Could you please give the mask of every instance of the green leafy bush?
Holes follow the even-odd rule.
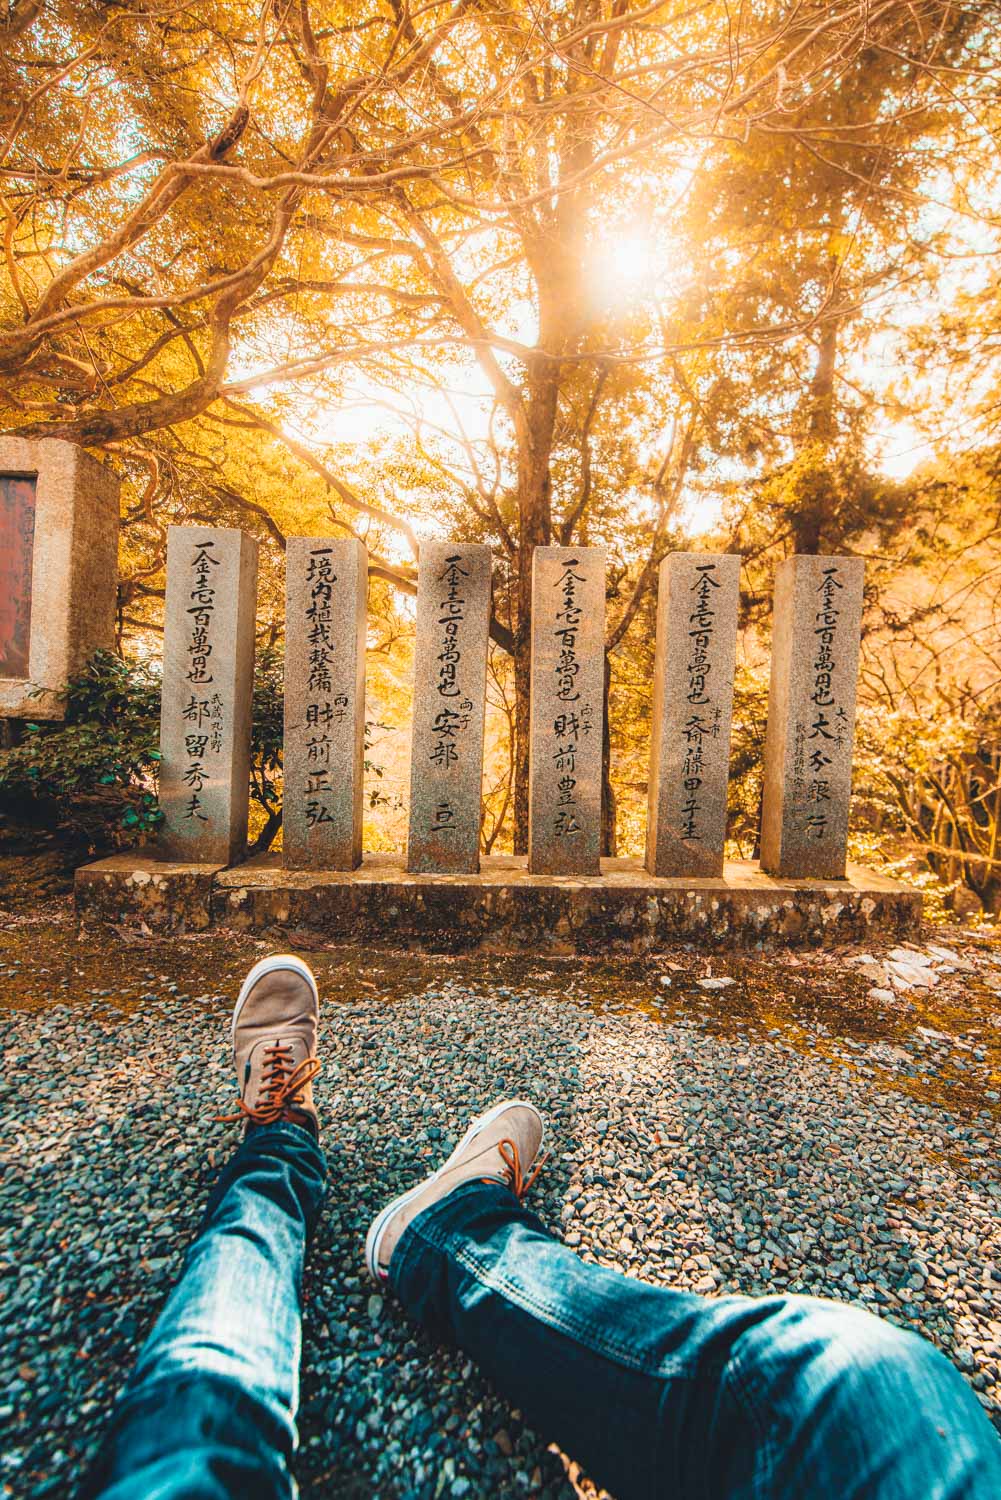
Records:
[[[126,662],[109,652],[98,652],[84,670],[66,686],[66,719],[57,723],[27,723],[21,743],[0,754],[0,816],[13,825],[42,827],[92,847],[125,845],[153,829],[162,818],[156,799],[160,690],[159,679],[146,667]]]

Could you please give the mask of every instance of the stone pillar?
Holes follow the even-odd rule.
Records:
[[[783,560],[776,573],[768,721],[765,754],[760,865],[764,870],[783,877],[844,878],[845,872],[864,571],[862,558],[798,555]]]
[[[660,565],[645,868],[655,876],[720,877],[723,869],[740,564],[739,555],[676,552],[665,557]]]
[[[160,802],[165,816],[159,841],[168,857],[192,863],[233,863],[246,851],[258,544],[238,529],[170,526],[168,532],[161,733]]]
[[[422,542],[419,557],[411,764],[410,813],[407,870],[417,873],[478,873],[479,861],[486,670],[491,599],[491,554],[487,545],[446,542]]]
[[[367,613],[367,552],[361,541],[290,537],[286,554],[286,607],[283,838],[283,861],[286,868],[349,870],[361,863],[365,703],[365,656]]]
[[[575,875],[600,874],[606,549],[598,547],[573,548],[553,546],[536,548],[533,555],[529,821],[529,870],[533,873]]]
[[[61,689],[98,649],[115,649],[119,491],[116,473],[77,446],[62,440],[0,437],[0,718],[60,720],[66,711]]]

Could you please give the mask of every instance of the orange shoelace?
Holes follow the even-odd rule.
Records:
[[[317,1058],[305,1058],[294,1070],[290,1067],[293,1051],[292,1047],[276,1043],[265,1049],[261,1080],[261,1089],[257,1102],[249,1106],[241,1096],[236,1113],[216,1116],[219,1122],[231,1122],[246,1118],[260,1124],[271,1124],[280,1119],[288,1108],[301,1105],[301,1091],[320,1072],[321,1064]]]
[[[548,1151],[540,1155],[528,1176],[524,1175],[516,1142],[509,1138],[503,1138],[498,1144],[498,1152],[505,1164],[506,1169],[507,1185],[519,1200],[523,1199],[534,1183],[542,1167],[548,1158]]]

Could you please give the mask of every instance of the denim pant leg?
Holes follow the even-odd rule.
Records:
[[[646,1284],[586,1263],[550,1237],[536,1217],[499,1184],[465,1184],[417,1217],[402,1236],[391,1261],[390,1282],[407,1310],[435,1336],[459,1344],[546,1438],[554,1439],[618,1500],[678,1500],[724,1496],[731,1500],[819,1500],[996,1500],[1001,1493],[1001,1444],[965,1380],[929,1343],[851,1306],[801,1297],[707,1299]]]
[[[183,1272],[142,1350],[79,1500],[284,1500],[296,1493],[289,1467],[295,1446],[301,1330],[301,1281],[306,1244],[322,1203],[327,1172],[323,1154],[308,1130],[283,1122],[251,1131],[224,1169],[210,1197],[199,1233],[189,1250]]]

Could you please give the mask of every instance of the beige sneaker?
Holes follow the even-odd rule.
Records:
[[[318,1122],[312,1095],[312,1081],[321,1066],[316,1056],[319,998],[315,979],[307,964],[292,955],[275,955],[258,962],[248,974],[240,990],[232,1018],[234,1061],[241,1095],[236,1113],[218,1119],[263,1124],[285,1121],[304,1125],[310,1122],[318,1135]]]
[[[463,1138],[444,1164],[430,1176],[390,1202],[372,1222],[366,1240],[365,1255],[368,1272],[378,1283],[387,1280],[390,1258],[404,1230],[418,1214],[462,1184],[471,1180],[496,1181],[507,1185],[520,1200],[528,1192],[546,1158],[540,1154],[544,1131],[542,1117],[534,1106],[518,1099],[499,1103],[473,1121]]]

